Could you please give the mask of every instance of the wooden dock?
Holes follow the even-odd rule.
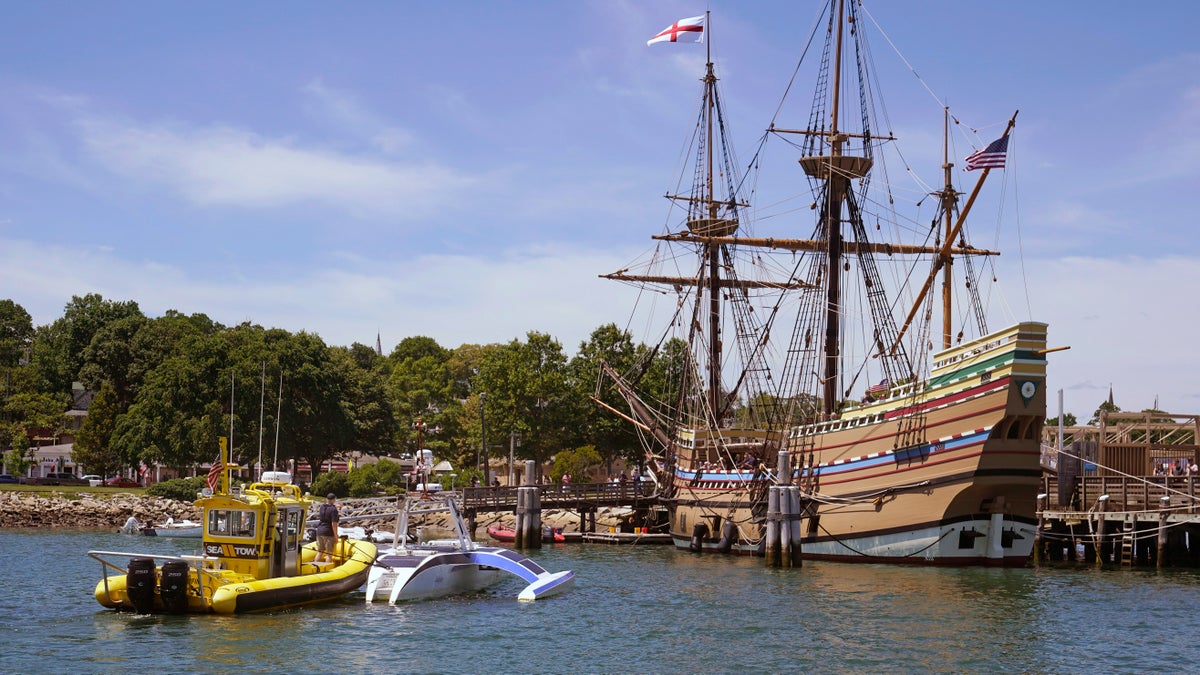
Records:
[[[1058,452],[1057,428],[1046,428],[1043,464],[1046,473],[1038,500],[1039,521],[1034,556],[1037,561],[1071,561],[1103,564],[1171,566],[1200,566],[1200,473],[1194,468],[1200,460],[1200,416],[1153,413],[1104,413],[1098,426],[1066,428],[1063,433],[1062,452]]]

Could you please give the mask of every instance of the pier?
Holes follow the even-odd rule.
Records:
[[[1196,468],[1200,458],[1200,416],[1149,412],[1145,413],[1102,413],[1099,426],[1064,428],[1060,444],[1057,428],[1048,427],[1044,433],[1043,486],[1038,498],[1038,528],[1034,551],[1035,562],[1060,560],[1129,566],[1200,566],[1200,473]]]

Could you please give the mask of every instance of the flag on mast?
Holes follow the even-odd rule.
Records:
[[[1008,136],[1006,135],[994,141],[983,149],[973,153],[966,158],[965,170],[969,171],[982,168],[1004,168],[1008,141]]]
[[[647,41],[647,45],[663,42],[704,42],[704,26],[705,16],[700,16],[682,19],[676,22]]]
[[[207,475],[206,482],[210,490],[216,492],[224,466],[220,454],[218,457],[213,463]]]

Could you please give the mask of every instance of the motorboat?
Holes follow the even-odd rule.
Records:
[[[230,487],[229,471],[237,466],[230,465],[224,437],[217,467],[210,474],[211,482],[195,503],[202,511],[202,547],[200,555],[162,555],[92,550],[88,555],[101,563],[104,575],[94,589],[94,597],[104,607],[146,614],[167,613],[227,614],[274,610],[335,599],[362,587],[378,550],[375,543],[341,538],[338,542],[331,561],[317,563],[317,544],[302,544],[304,518],[313,500],[292,482],[287,472],[264,472],[259,481],[245,487]]]
[[[561,593],[573,585],[574,573],[570,571],[551,573],[520,553],[501,547],[479,546],[472,538],[452,493],[433,497],[426,495],[405,498],[399,512],[394,545],[382,550],[371,568],[365,588],[367,603],[386,598],[392,605],[398,601],[425,599],[480,591],[500,581],[505,571],[519,577],[529,584],[518,594],[518,600],[530,601]],[[410,525],[434,517],[448,517],[454,532],[453,538],[409,543],[406,536]]]
[[[167,521],[160,525],[143,525],[139,523],[135,532],[145,536],[154,536],[188,538],[202,538],[204,524],[186,519],[176,522],[172,517],[168,517]],[[131,525],[127,520],[126,526],[122,529],[123,533]]]

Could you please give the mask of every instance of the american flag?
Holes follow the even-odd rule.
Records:
[[[223,470],[223,464],[219,455],[218,457],[213,463],[207,475],[206,481],[209,489],[215,492],[219,483],[221,474]]]
[[[1008,141],[1007,135],[992,142],[985,148],[973,153],[966,158],[966,171],[984,168],[1004,168]]]

